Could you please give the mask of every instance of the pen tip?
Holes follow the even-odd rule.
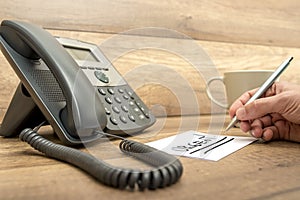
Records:
[[[224,133],[228,132],[229,128],[230,130],[230,125],[229,127],[228,125],[224,131]]]

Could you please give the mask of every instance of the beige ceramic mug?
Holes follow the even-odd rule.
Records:
[[[274,71],[270,70],[240,70],[236,71],[233,71],[225,72],[223,77],[214,77],[208,80],[206,87],[206,92],[211,101],[212,101],[216,104],[224,108],[229,108],[232,103],[245,92],[255,88],[259,87],[271,76]],[[213,81],[220,81],[224,84],[226,92],[227,102],[228,103],[223,103],[215,99],[212,93],[211,94],[210,86]]]

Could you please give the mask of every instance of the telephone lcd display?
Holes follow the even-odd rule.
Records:
[[[90,61],[99,62],[92,53],[89,49],[80,48],[76,48],[67,46],[64,46],[64,47],[71,56],[76,60]]]

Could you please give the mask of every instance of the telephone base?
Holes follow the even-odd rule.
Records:
[[[10,104],[7,111],[1,124],[0,131],[0,136],[11,137],[17,136],[22,130],[29,127],[33,127],[37,126],[41,123],[46,120],[44,116],[40,110],[34,102],[27,91],[24,86],[20,83],[17,88]]]

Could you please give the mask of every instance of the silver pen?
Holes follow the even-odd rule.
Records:
[[[289,64],[292,61],[293,57],[290,57],[280,65],[274,72],[264,83],[257,91],[247,102],[245,105],[246,105],[261,97],[272,85],[275,81],[286,68]],[[239,121],[235,115],[225,130],[225,132],[232,128],[235,124]]]

